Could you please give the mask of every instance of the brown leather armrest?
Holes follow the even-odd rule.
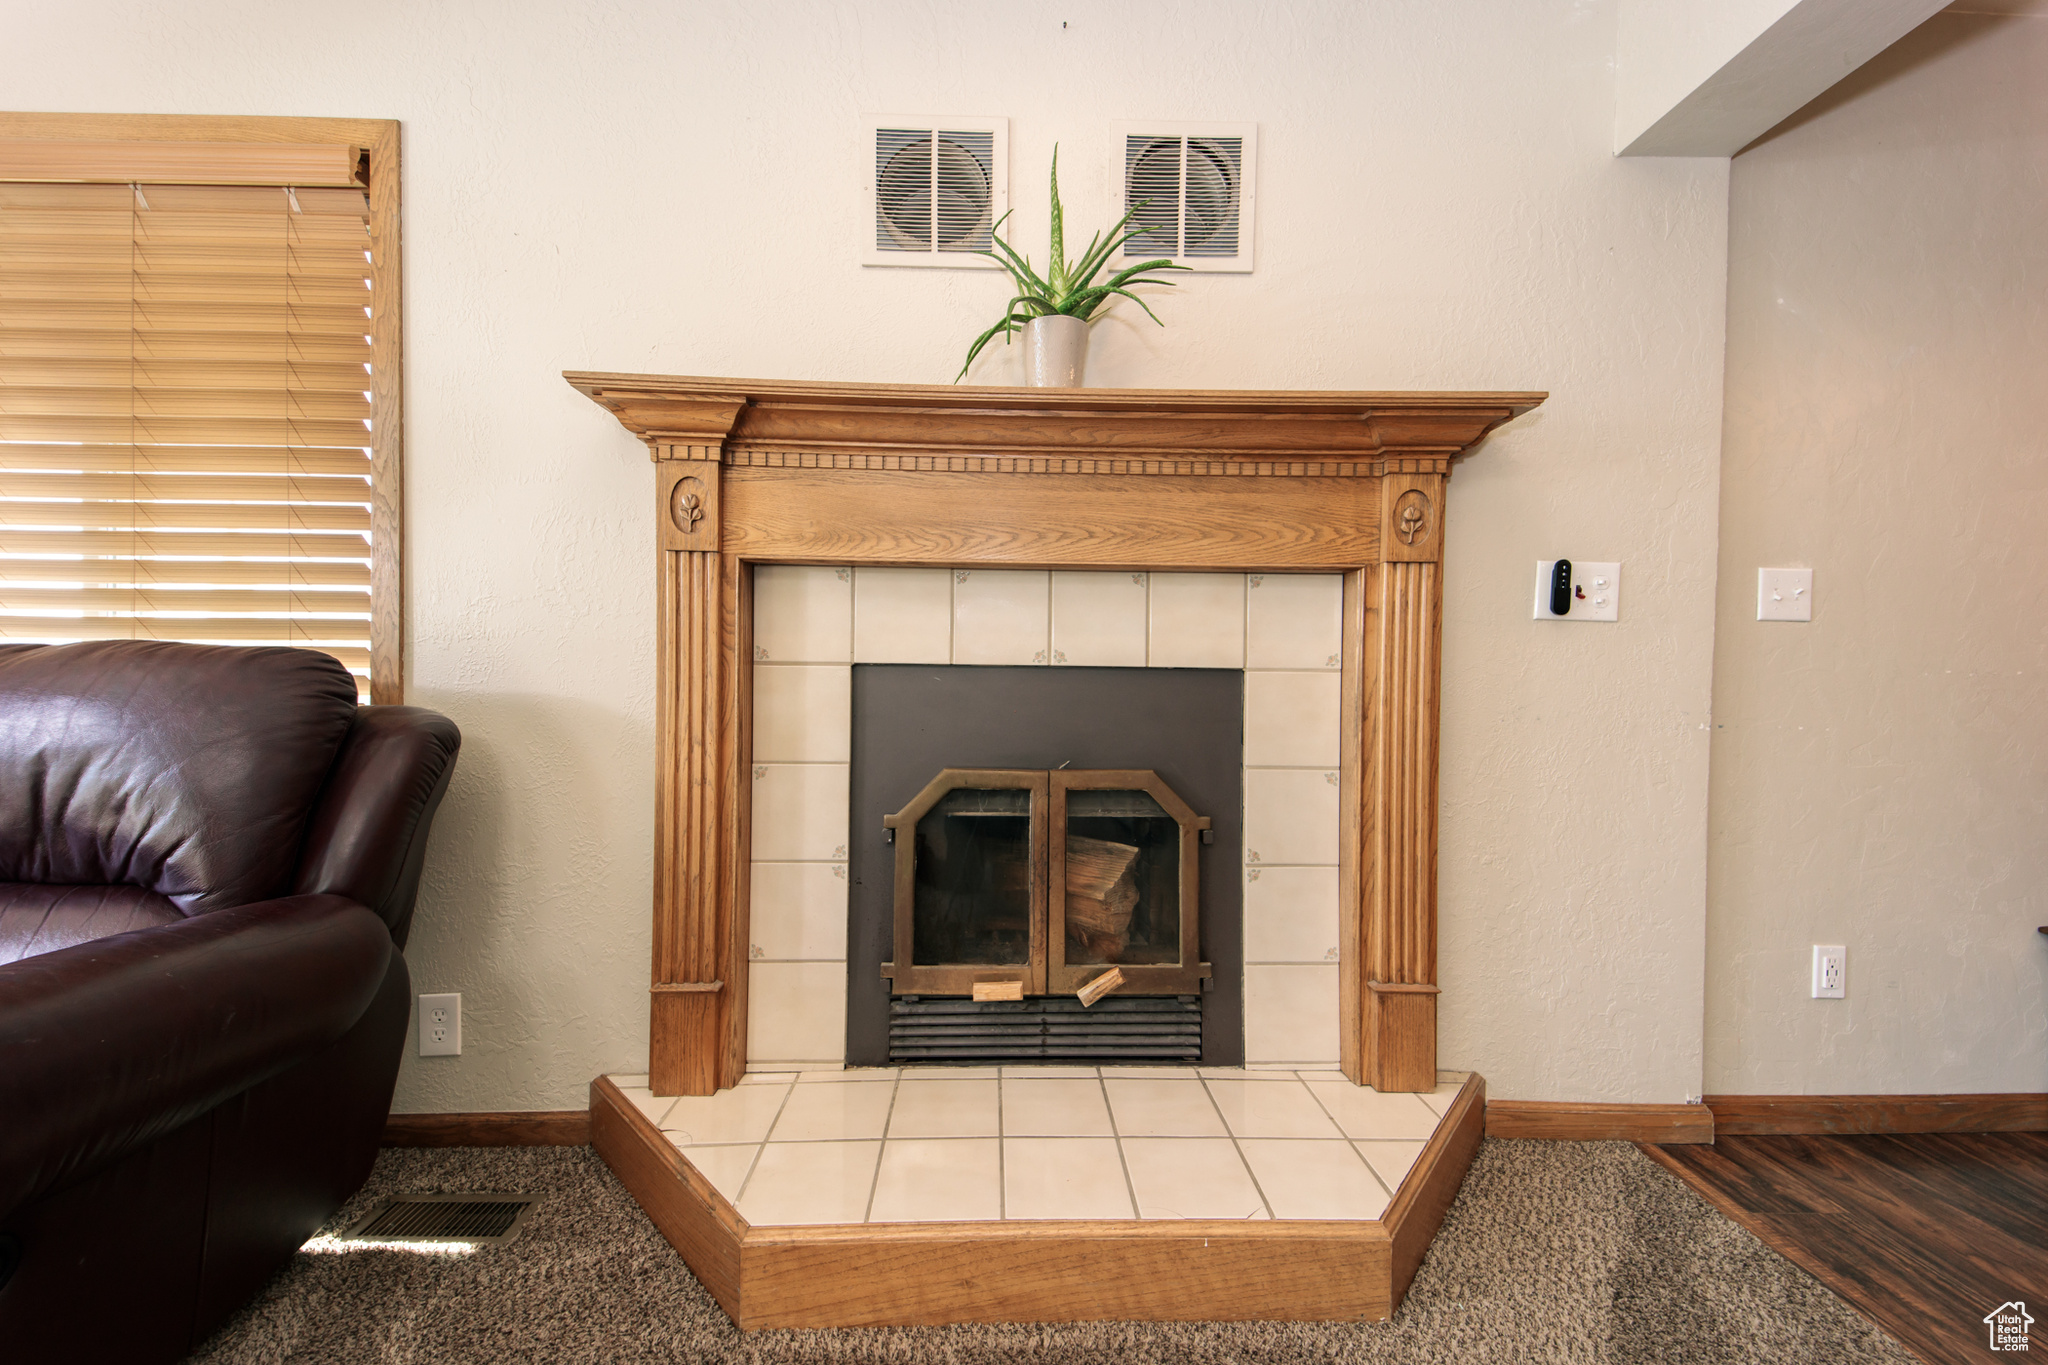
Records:
[[[383,923],[360,904],[332,895],[260,902],[109,937],[0,966],[0,1217],[43,1192],[90,1174],[343,1036],[374,998],[396,950]]]
[[[402,948],[409,932],[431,822],[451,778],[462,737],[452,720],[428,709],[400,706],[359,707],[313,816],[293,894],[337,893],[369,907],[389,926],[393,940]]]

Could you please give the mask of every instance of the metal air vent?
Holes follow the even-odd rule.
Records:
[[[540,1197],[535,1195],[476,1192],[402,1195],[383,1201],[338,1239],[342,1241],[461,1243],[477,1245],[507,1244],[515,1239]]]
[[[1116,125],[1119,159],[1123,168],[1124,210],[1138,210],[1132,226],[1144,230],[1123,249],[1126,258],[1165,258],[1200,271],[1247,272],[1253,269],[1254,186],[1257,143],[1257,126],[1151,122]]]
[[[995,268],[992,262],[975,254],[990,249],[993,227],[1007,209],[1007,120],[878,116],[866,122],[870,163],[866,169],[868,207],[863,262],[872,265]]]

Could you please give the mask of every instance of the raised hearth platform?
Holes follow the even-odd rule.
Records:
[[[1382,1094],[1330,1073],[1177,1067],[1018,1067],[757,1073],[713,1097],[654,1097],[640,1077],[600,1077],[591,1088],[592,1143],[717,1301],[742,1328],[1084,1320],[1385,1320],[1399,1303],[1469,1166],[1484,1130],[1484,1080],[1446,1072],[1432,1094]]]

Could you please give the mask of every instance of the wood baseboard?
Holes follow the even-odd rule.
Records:
[[[1838,1135],[1960,1132],[2048,1131],[2048,1093],[1939,1094],[1935,1095],[1708,1095],[1703,1102],[1712,1110],[1716,1132],[1741,1135],[1818,1134]]]
[[[1567,1140],[1623,1140],[1654,1143],[1712,1143],[1716,1130],[1716,1114],[1704,1104],[1623,1104],[1488,1100],[1486,1107],[1486,1135],[1490,1138]]]
[[[401,1147],[502,1146],[572,1146],[590,1143],[590,1113],[586,1110],[395,1114],[389,1115],[382,1139],[383,1146]]]

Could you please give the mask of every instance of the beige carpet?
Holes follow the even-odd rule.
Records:
[[[456,1257],[380,1250],[300,1255],[193,1359],[211,1365],[553,1362],[899,1362],[903,1365],[1044,1362],[1075,1365],[1199,1362],[1728,1362],[1913,1362],[1908,1352],[1799,1269],[1770,1251],[1627,1143],[1487,1142],[1400,1312],[1387,1324],[1086,1324],[738,1333],[589,1148],[386,1150],[364,1192],[334,1223],[339,1228],[381,1194],[471,1189],[538,1192],[547,1197],[515,1243]]]

